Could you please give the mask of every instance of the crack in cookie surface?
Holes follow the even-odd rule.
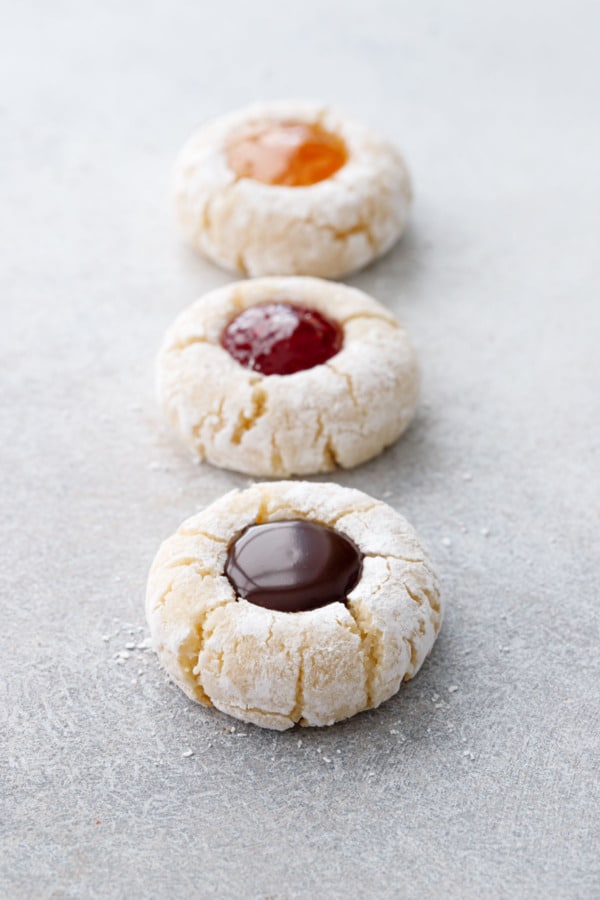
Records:
[[[367,221],[358,221],[355,225],[345,228],[338,228],[332,225],[319,222],[313,222],[319,230],[328,232],[335,240],[345,244],[348,240],[354,236],[363,236],[369,245],[373,253],[377,253],[378,247]]]
[[[289,717],[294,723],[299,723],[302,719],[304,708],[304,692],[303,688],[304,670],[304,651],[301,646],[299,650],[299,654],[298,675],[296,685],[296,701],[294,706],[289,715]]]
[[[326,439],[323,451],[323,461],[326,469],[334,469],[340,466],[339,456],[332,437],[330,434]]]
[[[199,344],[203,344],[212,343],[208,336],[194,334],[196,335],[183,336],[180,338],[175,338],[165,350],[166,353],[181,354],[190,347]]]
[[[196,529],[190,530],[182,526],[178,529],[177,534],[182,536],[203,537],[211,541],[222,544],[227,542],[227,540],[205,530]]]
[[[266,414],[268,406],[268,393],[261,387],[255,387],[251,395],[250,400],[252,407],[249,416],[246,415],[244,410],[240,410],[237,423],[231,435],[231,443],[235,445],[240,444],[245,434],[256,426],[259,420]]]
[[[339,320],[345,326],[353,322],[360,322],[361,320],[370,321],[377,321],[389,327],[392,331],[400,329],[403,327],[396,320],[392,319],[391,314],[387,315],[371,312],[361,311],[345,316]]]
[[[273,474],[278,475],[284,472],[285,469],[283,463],[281,451],[277,442],[275,433],[272,433],[271,438],[271,467]]]
[[[339,370],[333,363],[329,361],[325,365],[334,373],[345,381],[349,395],[355,408],[357,414],[360,418],[364,418],[365,411],[358,401],[354,387],[354,383],[351,374],[347,372]]]
[[[353,619],[360,637],[365,671],[365,686],[367,701],[367,708],[374,706],[373,684],[381,662],[381,654],[382,636],[380,631],[374,626],[372,617],[367,609],[363,607],[360,601],[355,602],[349,601],[348,609]]]

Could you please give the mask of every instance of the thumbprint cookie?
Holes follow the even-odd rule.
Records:
[[[389,311],[363,292],[338,283],[306,277],[260,278],[231,284],[204,295],[177,318],[166,334],[157,362],[158,397],[168,422],[198,460],[256,476],[289,476],[331,471],[337,466],[351,468],[369,459],[394,442],[407,427],[416,407],[419,377],[415,353],[403,328]]]
[[[160,548],[150,572],[145,607],[155,650],[168,674],[190,698],[241,720],[282,731],[296,725],[326,726],[383,703],[418,672],[434,643],[441,624],[442,610],[437,579],[427,555],[411,525],[391,507],[359,491],[328,483],[272,482],[229,493],[186,521]]]
[[[403,159],[392,144],[361,124],[324,105],[304,102],[278,102],[254,105],[215,120],[200,128],[185,144],[176,163],[173,189],[175,213],[190,244],[221,267],[247,275],[311,275],[336,278],[363,267],[386,252],[404,232],[412,197],[409,177]]]

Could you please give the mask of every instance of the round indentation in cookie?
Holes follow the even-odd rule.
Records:
[[[335,279],[364,266],[388,251],[406,228],[412,196],[409,175],[400,154],[392,144],[362,124],[322,104],[289,101],[253,105],[217,119],[200,128],[183,147],[175,165],[173,193],[175,211],[184,234],[192,246],[220,266],[250,276],[273,275],[311,275]]]
[[[342,284],[304,277],[254,279],[233,283],[206,294],[177,318],[165,337],[157,365],[158,395],[168,422],[198,459],[256,476],[300,475],[353,467],[374,456],[397,439],[410,422],[416,407],[419,379],[416,355],[404,330],[390,312],[366,294]]]
[[[224,331],[221,340],[223,346],[235,360],[245,367],[266,375],[287,375],[322,364],[339,352],[343,341],[340,325],[315,310],[286,303],[265,303],[247,309],[232,320]]]
[[[255,525],[246,529],[229,548],[225,572],[237,595],[258,606],[289,613],[312,610],[336,602],[344,602],[358,581],[362,566],[361,554],[351,540],[334,529],[307,520],[288,520]]]
[[[228,144],[226,153],[228,164],[238,177],[250,178],[266,184],[295,187],[312,185],[330,177],[344,165],[347,159],[346,147],[340,137],[323,129],[320,125],[297,121],[282,121],[265,123],[249,127],[234,135]]]
[[[437,578],[423,546],[409,523],[390,506],[361,492],[335,484],[294,481],[258,483],[244,490],[233,490],[183,523],[158,551],[148,579],[146,611],[155,650],[168,673],[190,698],[245,721],[280,730],[299,725],[326,726],[384,702],[417,673],[434,644],[443,617]],[[253,579],[267,594],[291,574],[293,583],[305,550],[314,571],[307,573],[305,585],[326,573],[333,602],[295,612],[259,605],[240,595],[244,580],[250,592]],[[333,549],[327,542],[331,533],[349,543]],[[236,585],[232,584],[233,557],[237,555]],[[340,565],[339,582],[333,572],[335,559]],[[356,554],[360,555],[360,571],[356,572]]]

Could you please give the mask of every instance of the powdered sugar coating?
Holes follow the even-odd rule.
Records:
[[[362,267],[387,251],[398,240],[406,225],[412,196],[408,173],[400,155],[392,145],[366,127],[321,104],[289,101],[253,105],[215,120],[199,129],[185,144],[176,163],[173,188],[174,207],[185,236],[194,247],[222,267],[252,276],[302,274],[336,278]],[[233,136],[246,126],[289,120],[318,125],[341,138],[346,146],[349,161],[329,178],[304,188],[266,184],[237,176],[228,166],[225,149]]]
[[[168,330],[157,361],[158,397],[168,422],[199,460],[258,476],[301,475],[355,466],[374,456],[396,440],[410,422],[416,406],[419,380],[415,353],[403,329],[389,311],[362,292],[340,284],[309,278],[265,278],[234,283],[210,292],[184,311]],[[239,365],[220,344],[221,334],[229,321],[248,306],[266,302],[288,302],[311,307],[341,324],[344,336],[343,350],[322,365],[287,375],[263,375]]]
[[[146,610],[154,645],[163,667],[189,697],[245,721],[280,730],[300,725],[327,725],[379,705],[397,692],[402,681],[415,676],[433,645],[441,624],[442,610],[437,579],[422,545],[408,522],[388,505],[361,492],[333,484],[276,482],[255,485],[244,491],[232,491],[187,521],[161,547],[152,566],[147,587]],[[291,518],[309,519],[334,528],[352,539],[364,556],[362,576],[344,604],[339,602],[307,612],[287,613],[264,609],[237,597],[224,573],[229,546],[248,525]]]

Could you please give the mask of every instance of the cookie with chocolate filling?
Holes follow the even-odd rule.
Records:
[[[439,632],[442,610],[437,579],[427,555],[410,524],[391,507],[359,491],[332,484],[277,482],[258,484],[244,491],[232,491],[187,521],[161,547],[153,563],[148,582],[146,606],[154,647],[165,670],[190,698],[242,720],[282,731],[295,725],[326,726],[383,703],[419,671]]]

